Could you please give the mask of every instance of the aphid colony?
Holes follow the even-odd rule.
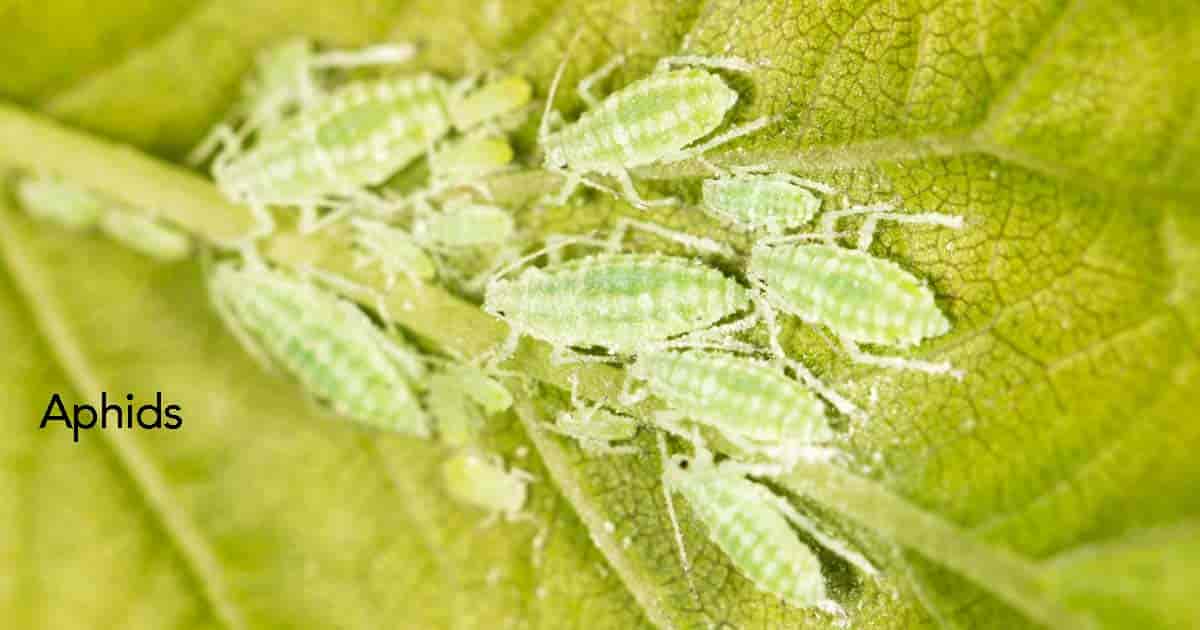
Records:
[[[553,101],[566,61],[556,71],[537,136],[545,170],[564,175],[564,187],[552,202],[564,203],[580,184],[618,196],[638,207],[676,202],[640,196],[629,169],[692,158],[715,171],[701,186],[700,210],[757,239],[748,253],[637,221],[624,221],[603,252],[532,266],[539,255],[596,240],[580,235],[516,260],[523,248],[510,212],[489,202],[484,177],[510,166],[514,153],[502,131],[529,103],[532,86],[519,77],[453,83],[426,73],[351,79],[348,68],[400,63],[412,52],[399,44],[317,54],[306,42],[290,42],[262,56],[230,123],[219,126],[197,152],[200,157],[219,147],[211,168],[218,187],[231,199],[257,209],[265,234],[274,228],[266,206],[300,207],[302,231],[356,213],[350,222],[360,264],[379,266],[391,285],[401,276],[416,285],[439,278],[482,293],[483,309],[507,323],[511,334],[482,365],[426,354],[323,286],[319,278],[272,269],[247,247],[242,261],[216,263],[209,277],[214,305],[244,347],[265,365],[285,372],[335,413],[370,427],[439,440],[454,450],[441,471],[450,495],[510,520],[522,517],[530,476],[476,446],[489,418],[514,404],[499,369],[524,335],[550,345],[554,362],[600,361],[626,364],[626,384],[618,400],[587,402],[572,379],[571,406],[544,427],[576,441],[589,456],[636,455],[639,431],[656,430],[664,491],[685,571],[689,569],[671,497],[681,494],[712,540],[752,584],[792,605],[834,611],[815,555],[791,527],[796,526],[867,573],[876,572],[870,562],[752,478],[783,474],[801,458],[828,458],[835,452],[831,413],[860,417],[861,411],[788,355],[779,339],[781,313],[832,333],[850,360],[872,366],[962,377],[949,363],[867,353],[859,344],[906,350],[951,330],[929,287],[911,272],[868,251],[879,221],[961,228],[961,217],[900,211],[891,204],[826,208],[835,191],[824,184],[759,167],[719,168],[701,157],[708,150],[767,126],[765,117],[721,132],[739,96],[715,70],[750,71],[754,66],[736,58],[664,58],[655,71],[600,100],[589,89],[623,61],[619,57],[579,83],[579,93],[588,108],[576,121],[551,130]],[[52,179],[24,181],[18,191],[30,212],[78,229],[98,224],[109,234],[144,251],[174,252],[168,229]],[[697,258],[620,251],[620,233],[640,227],[725,259],[721,269]],[[378,186],[423,155],[429,178],[420,191],[396,198]],[[487,251],[492,263],[472,276],[447,261],[463,250]],[[861,220],[854,249],[840,245],[839,223],[850,216]],[[767,334],[767,349],[742,340],[741,334],[761,325]],[[668,453],[664,432],[692,446],[691,456]],[[662,406],[652,414],[631,415],[627,409],[653,396]],[[442,194],[462,187],[472,194],[444,200]],[[615,179],[616,189],[592,180],[593,175]],[[793,232],[821,217],[814,233]]]

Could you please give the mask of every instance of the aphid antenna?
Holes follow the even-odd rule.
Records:
[[[664,156],[659,162],[663,164],[675,163],[701,155],[716,147],[727,143],[737,138],[754,133],[776,122],[783,120],[783,116],[763,116],[750,122],[733,128],[712,138],[698,146],[681,150],[675,154]]]
[[[542,117],[539,123],[538,136],[538,143],[541,144],[548,134],[549,115],[552,110],[557,91],[571,53],[574,47],[583,34],[583,30],[579,30],[573,35],[564,52],[563,57],[556,69],[550,88],[547,95]]]
[[[795,525],[809,534],[823,546],[832,551],[865,573],[873,577],[880,574],[880,570],[864,556],[844,542],[827,533],[812,520],[801,513],[787,500],[762,487],[763,499],[772,503],[780,513]],[[774,476],[769,472],[758,473],[750,472],[746,474],[761,476]]]
[[[834,239],[855,236],[856,232],[823,232],[805,233],[794,233],[781,236],[764,238],[758,241],[757,245],[772,246],[796,242],[809,241],[821,241],[832,242]]]
[[[965,370],[955,369],[949,361],[936,362],[892,356],[880,356],[865,352],[860,349],[857,343],[850,339],[840,338],[841,345],[853,361],[865,364],[894,369],[907,369],[934,375],[947,375],[960,382],[965,378]]]
[[[702,601],[692,578],[692,568],[685,547],[682,533],[673,501],[671,487],[667,482],[665,473],[672,460],[668,452],[665,439],[661,431],[656,433],[657,445],[660,455],[660,461],[664,471],[662,485],[669,519],[671,523],[674,538],[681,560],[681,564],[688,587],[698,604]]]
[[[654,223],[623,217],[617,221],[613,230],[608,239],[610,251],[619,251],[622,242],[631,227],[680,244],[695,250],[726,258],[734,258],[735,254],[731,248],[714,240],[663,227]]]
[[[489,283],[513,271],[542,256],[553,252],[577,243],[586,242],[596,239],[590,234],[583,235],[563,237],[555,243],[547,245],[510,263],[499,269],[488,279]]]
[[[697,66],[722,69],[745,73],[751,73],[757,68],[770,65],[764,62],[754,63],[738,57],[728,56],[682,55],[662,57],[656,64],[656,71],[668,70],[672,65],[687,66]]]

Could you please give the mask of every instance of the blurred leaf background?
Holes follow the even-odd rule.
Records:
[[[884,230],[875,250],[929,279],[956,328],[920,350],[969,370],[964,383],[851,366],[806,326],[788,327],[788,347],[871,413],[871,421],[838,426],[858,486],[785,479],[799,506],[835,524],[885,568],[881,580],[863,578],[831,554],[822,554],[826,578],[856,628],[1200,627],[1200,525],[1197,327],[1200,323],[1200,190],[1193,167],[1200,158],[1200,5],[1189,1],[1127,2],[1023,0],[863,1],[463,1],[10,0],[0,5],[0,96],[88,135],[132,145],[159,160],[175,163],[229,105],[257,49],[297,33],[337,47],[397,38],[423,45],[415,66],[454,76],[496,68],[523,73],[544,90],[567,40],[581,30],[587,39],[570,60],[567,85],[620,51],[633,57],[606,86],[613,89],[649,71],[656,57],[675,52],[736,55],[764,63],[757,72],[730,80],[746,98],[735,116],[781,115],[783,123],[716,156],[723,163],[764,163],[836,184],[856,202],[901,197],[906,207],[964,215],[970,225],[961,232],[906,228]],[[487,429],[486,446],[536,475],[529,509],[545,525],[545,541],[526,523],[479,527],[483,513],[451,502],[440,487],[438,445],[355,429],[306,402],[291,382],[263,371],[242,353],[209,310],[199,263],[158,265],[93,236],[72,235],[27,221],[5,201],[0,209],[0,371],[0,616],[13,628],[431,628],[828,627],[829,616],[787,607],[755,591],[688,522],[699,594],[688,592],[665,519],[651,440],[643,434],[644,457],[587,458],[570,443],[535,430],[564,402],[563,383],[531,369],[545,383]],[[173,432],[90,432],[74,445],[66,432],[36,430],[52,391],[73,402],[95,402],[101,390],[152,399],[155,390],[184,408],[184,430]],[[150,198],[167,185],[153,169],[71,148],[69,176],[109,181],[112,194]],[[437,346],[495,334],[468,303],[431,300],[417,305],[415,332]],[[603,227],[631,208],[599,199],[542,213],[520,207],[522,224],[534,234]],[[26,144],[22,114],[0,116],[0,164],[8,169],[69,148]],[[686,208],[653,215],[654,220],[743,245],[725,228]],[[697,170],[686,165],[638,173],[664,190],[694,197]],[[528,125],[519,143],[530,165],[537,160]],[[558,104],[575,113],[581,104],[566,93]],[[203,225],[203,202],[185,210]]]

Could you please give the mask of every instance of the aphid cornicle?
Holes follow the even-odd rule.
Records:
[[[676,421],[685,419],[716,429],[726,440],[748,454],[761,454],[781,462],[795,461],[806,449],[828,441],[833,437],[823,402],[807,388],[786,376],[779,368],[763,362],[718,352],[687,350],[681,352],[663,351],[639,353],[629,370],[629,377],[642,382],[645,388],[640,394],[627,397],[623,404],[631,404],[647,394],[652,394],[664,402],[670,410],[654,415],[655,424],[675,430]]]
[[[678,336],[694,333],[719,334],[724,328],[708,328],[721,320],[747,309],[751,303],[750,290],[717,270],[691,259],[653,254],[601,254],[539,268],[529,267],[515,279],[492,278],[486,288],[484,310],[503,319],[510,326],[510,337],[494,361],[510,354],[523,333],[550,343],[558,353],[570,347],[600,346],[617,355],[632,355],[655,346],[676,341]],[[728,325],[739,330],[751,324],[748,317]]]
[[[682,494],[711,539],[722,551],[736,568],[760,590],[778,597],[790,605],[803,608],[817,607],[833,614],[842,615],[840,607],[828,597],[818,558],[799,538],[788,523],[796,514],[786,502],[766,488],[748,479],[736,467],[713,463],[711,454],[699,448],[693,457],[669,456],[660,435],[659,442],[664,465],[663,488],[685,571],[690,571],[671,497],[672,493]],[[811,525],[805,521],[801,526]]]
[[[617,178],[626,201],[639,206],[675,203],[671,198],[648,202],[639,195],[629,175],[629,169],[656,163],[669,163],[689,158],[764,127],[769,121],[765,117],[723,133],[699,145],[691,146],[717,130],[740,97],[717,75],[697,68],[669,69],[674,64],[702,65],[744,71],[752,68],[746,62],[733,59],[695,57],[663,58],[654,73],[610,94],[601,102],[590,94],[590,86],[615,69],[624,59],[619,56],[579,83],[578,92],[589,108],[579,119],[554,132],[549,131],[549,113],[567,59],[565,54],[553,81],[539,133],[539,144],[545,153],[544,168],[565,175],[566,181],[556,200],[561,206],[580,183],[607,190],[583,177],[590,172]]]
[[[278,366],[301,383],[306,390],[341,416],[373,427],[424,437],[431,435],[429,421],[410,383],[424,377],[422,365],[413,351],[386,337],[358,307],[312,284],[266,268],[222,262],[212,272],[209,285],[217,311],[247,350],[267,366]]]
[[[72,185],[57,177],[42,175],[22,176],[17,182],[15,188],[16,195],[26,213],[39,220],[51,222],[67,229],[76,230],[85,230],[95,227],[104,213],[109,209],[110,203],[84,188]]]
[[[460,501],[487,510],[493,517],[502,516],[509,521],[523,520],[529,518],[521,513],[528,495],[528,485],[533,477],[524,471],[510,467],[507,471],[498,456],[482,454],[473,450],[466,450],[452,456],[443,462],[442,474],[446,489],[451,496]]]

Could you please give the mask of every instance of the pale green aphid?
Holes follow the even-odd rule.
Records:
[[[368,426],[423,437],[431,435],[430,423],[411,385],[424,377],[423,365],[415,351],[384,335],[358,307],[309,282],[259,266],[221,263],[212,272],[209,285],[215,307],[242,345],[266,366],[277,366],[296,379],[309,393],[342,416]]]
[[[414,284],[432,279],[436,275],[437,269],[435,262],[416,239],[404,229],[375,220],[354,218],[352,224],[354,245],[362,252],[357,259],[357,264],[363,266],[373,263],[379,264],[387,280],[388,288],[392,287],[396,275],[405,275]]]
[[[834,436],[827,419],[825,404],[808,388],[786,376],[778,367],[764,362],[719,352],[687,350],[681,352],[655,351],[639,353],[627,376],[645,384],[640,392],[629,392],[629,381],[621,404],[634,404],[652,393],[670,409],[653,415],[654,424],[677,433],[684,419],[714,428],[722,437],[745,453],[763,455],[786,466],[817,445],[830,441]]]
[[[485,196],[489,191],[479,182],[483,177],[502,171],[510,165],[515,154],[508,141],[500,137],[470,137],[452,141],[429,156],[429,165],[431,180],[426,195],[434,194],[440,191],[458,186],[471,186]]]
[[[729,461],[715,465],[711,454],[698,445],[694,457],[676,456],[669,458],[660,434],[659,445],[664,464],[663,488],[685,572],[690,572],[672,500],[672,493],[682,494],[712,541],[720,548],[737,570],[763,592],[776,596],[791,606],[806,608],[815,607],[838,616],[843,614],[841,608],[828,597],[818,558],[799,538],[789,522],[806,530],[820,542],[869,574],[876,574],[875,568],[863,557],[824,533],[783,499],[765,487],[746,478],[746,474],[757,472],[754,467],[748,467]]]
[[[818,235],[825,243],[792,242],[814,235],[802,235],[763,242],[753,247],[747,272],[763,293],[767,306],[795,316],[808,323],[827,327],[837,336],[853,360],[868,364],[963,377],[948,363],[878,356],[859,350],[858,343],[866,343],[901,348],[911,347],[925,339],[942,335],[950,331],[950,324],[935,302],[933,292],[919,279],[892,261],[872,256],[867,252],[877,220],[883,219],[907,223],[922,223],[957,228],[962,226],[962,218],[934,213],[916,214],[893,213],[891,205],[863,206],[825,214],[824,233]],[[833,223],[839,218],[855,214],[866,214],[857,249],[847,249],[834,244]]]
[[[463,203],[447,204],[441,212],[434,213],[414,224],[414,236],[420,241],[442,248],[463,248],[502,245],[509,242],[515,233],[515,223],[510,213],[497,206],[467,202]]]
[[[494,363],[512,354],[522,334],[548,342],[555,348],[555,360],[563,361],[568,347],[600,346],[613,354],[630,356],[657,346],[691,343],[703,339],[716,339],[753,325],[754,317],[745,317],[728,325],[712,327],[719,321],[750,308],[751,291],[721,272],[692,259],[652,254],[601,254],[539,268],[529,267],[515,279],[505,280],[500,273],[488,282],[485,293],[484,310],[504,320],[510,327],[509,338],[493,358]]]
[[[257,54],[254,71],[243,83],[240,98],[232,109],[229,121],[213,129],[197,146],[188,157],[189,164],[198,164],[216,149],[226,134],[231,134],[243,142],[253,133],[267,131],[293,112],[313,102],[325,93],[325,89],[315,71],[323,69],[349,68],[400,64],[412,58],[416,52],[415,45],[404,43],[391,43],[375,45],[355,50],[334,50],[317,53],[313,42],[304,38],[287,39]]]
[[[608,188],[584,178],[590,172],[616,178],[621,188],[621,197],[639,207],[674,203],[673,199],[646,201],[637,192],[628,171],[639,166],[676,162],[695,156],[766,126],[770,119],[761,118],[716,136],[698,145],[692,144],[707,137],[722,125],[740,96],[715,74],[695,68],[671,70],[672,65],[700,65],[740,71],[752,70],[752,66],[742,60],[716,57],[670,57],[661,59],[654,73],[610,94],[601,102],[589,93],[591,86],[613,71],[625,58],[618,56],[581,81],[577,91],[589,109],[574,122],[554,132],[550,132],[550,111],[567,59],[565,54],[552,83],[539,131],[539,144],[545,153],[544,168],[563,175],[567,180],[555,200],[561,206],[580,184],[611,192]]]
[[[499,456],[483,454],[473,450],[466,450],[452,456],[442,463],[442,474],[446,489],[451,496],[457,500],[488,511],[493,517],[502,516],[508,521],[525,520],[529,519],[522,512],[528,493],[528,485],[533,477],[524,471],[511,467],[507,471]]]
[[[631,446],[614,446],[613,442],[621,442],[633,439],[637,434],[640,424],[635,418],[610,411],[599,403],[589,405],[578,396],[578,380],[573,374],[570,379],[572,409],[561,411],[556,417],[554,423],[543,425],[550,431],[575,439],[584,452],[590,455],[623,455],[636,453],[637,449]]]
[[[95,227],[104,213],[108,211],[110,203],[84,188],[75,186],[57,177],[42,175],[22,176],[17,182],[15,188],[16,195],[26,213],[39,220],[50,222],[67,229],[76,230],[85,230]]]
[[[186,259],[192,252],[192,242],[188,235],[155,219],[132,210],[127,211],[111,210],[101,217],[100,228],[107,236],[133,250],[161,261],[168,262]]]
[[[775,235],[808,223],[821,208],[822,200],[812,190],[830,194],[833,189],[783,173],[758,173],[742,172],[729,176],[705,180],[702,186],[702,209],[710,215],[730,222],[734,227],[746,231],[761,231]]]
[[[430,377],[427,384],[426,405],[435,422],[440,441],[448,446],[459,447],[473,443],[479,435],[486,420],[482,410],[464,394],[459,383],[453,376],[441,371],[435,371]]]
[[[474,442],[479,435],[487,416],[497,414],[511,407],[513,399],[507,388],[479,367],[460,363],[451,363],[432,373],[428,384],[427,405],[436,422],[439,435],[442,441],[451,446],[461,446]]]
[[[231,199],[258,208],[267,205],[295,205],[302,209],[301,229],[308,232],[318,227],[316,207],[334,208],[333,218],[351,210],[365,198],[370,197],[365,188],[378,185],[422,154],[453,129],[465,131],[478,122],[479,108],[471,108],[463,115],[456,107],[461,100],[471,101],[473,95],[461,96],[461,89],[429,74],[408,77],[396,77],[348,83],[276,125],[251,148],[243,151],[237,138],[226,136],[229,142],[213,165],[213,175],[222,191]],[[487,103],[486,112],[495,113],[516,110],[525,104],[524,99]]]

